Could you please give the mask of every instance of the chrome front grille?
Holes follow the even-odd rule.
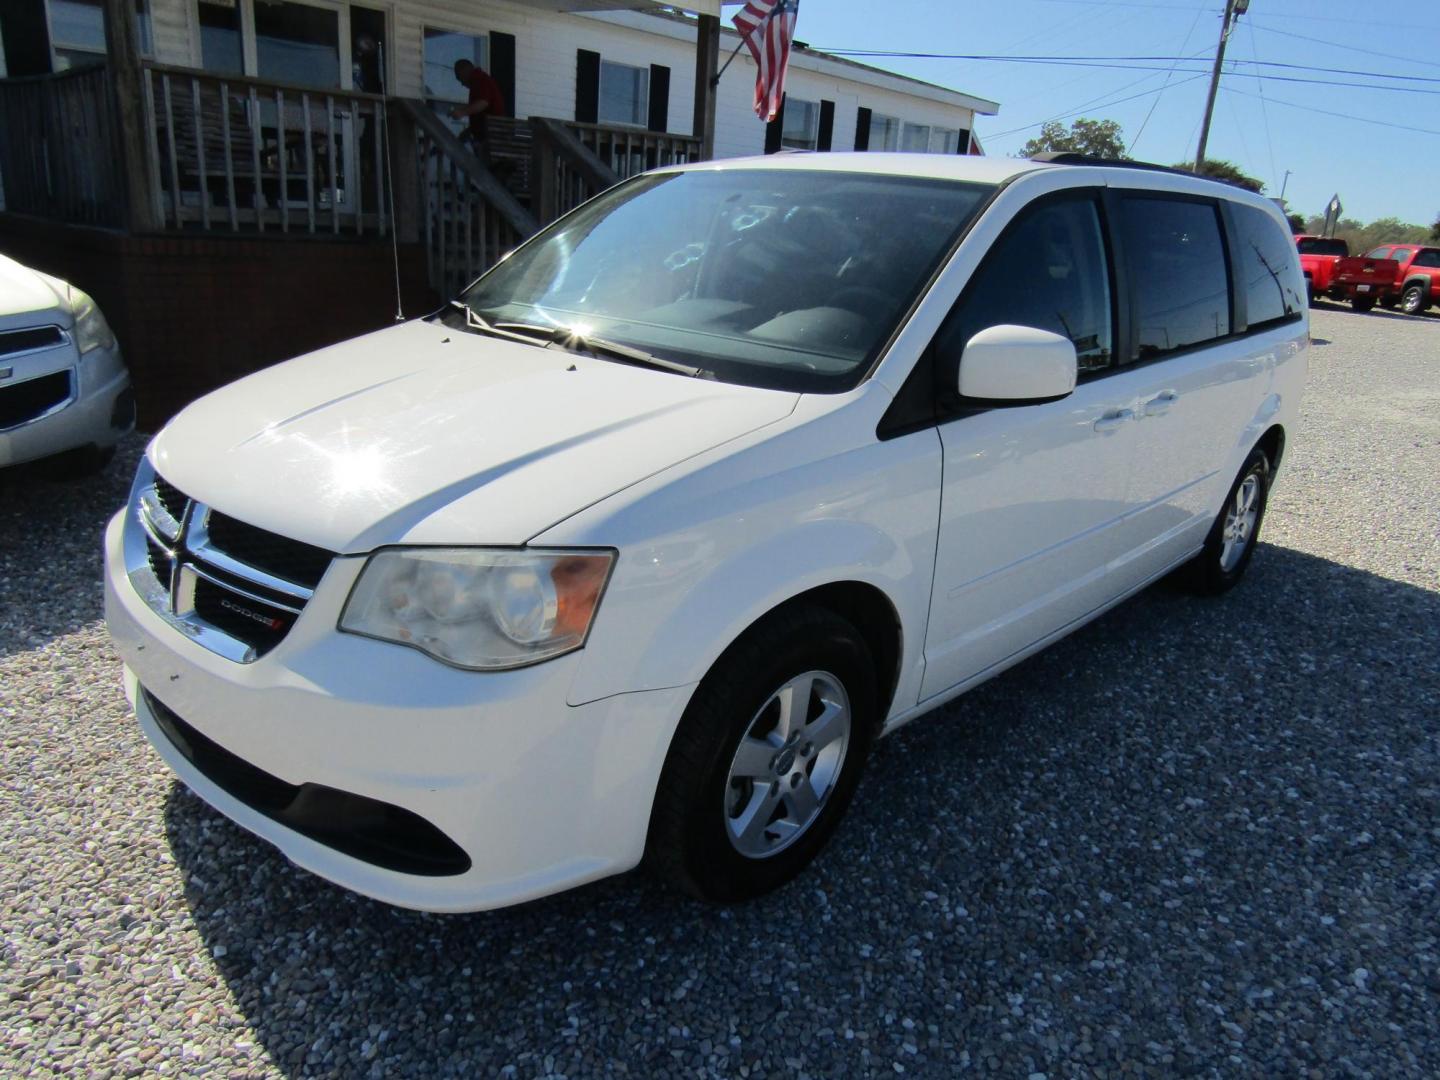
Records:
[[[139,535],[129,567],[131,581],[152,608],[201,645],[236,662],[249,663],[266,654],[285,638],[314,592],[335,554],[249,525],[193,499],[155,473],[146,462],[137,478],[129,528]]]

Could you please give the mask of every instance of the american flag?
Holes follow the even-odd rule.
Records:
[[[798,8],[798,0],[749,0],[745,7],[733,17],[732,21],[758,66],[754,105],[757,116],[767,122],[773,121],[780,111],[783,98],[785,78]]]

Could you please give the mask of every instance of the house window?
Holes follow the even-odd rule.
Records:
[[[468,90],[456,80],[453,68],[457,60],[468,60],[477,67],[488,71],[489,55],[488,36],[425,27],[424,32],[424,55],[423,94],[428,99],[462,103],[468,101]]]
[[[260,78],[322,88],[339,88],[341,84],[339,14],[336,10],[283,0],[258,0],[254,5],[254,20],[257,72]]]
[[[51,39],[54,56],[54,70],[60,71],[104,59],[106,46],[102,0],[48,0]],[[135,0],[136,19],[139,49],[142,55],[152,56],[150,0]]]
[[[907,122],[903,124],[900,149],[906,152],[925,153],[929,151],[930,133],[930,125],[920,125]]]
[[[786,96],[783,108],[782,147],[795,149],[812,150],[817,149],[820,106],[817,102]]]
[[[896,117],[879,114],[872,114],[868,148],[872,151],[897,151],[900,144],[901,121]]]
[[[644,127],[648,122],[649,70],[603,60],[600,65],[598,111],[599,123],[630,125]]]
[[[929,152],[937,154],[954,154],[958,152],[959,144],[959,130],[932,126],[929,143]]]
[[[244,66],[240,7],[234,0],[200,0],[198,11],[201,42],[202,64],[205,70],[219,74],[243,74]]]

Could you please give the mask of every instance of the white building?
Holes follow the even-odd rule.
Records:
[[[644,0],[406,0],[358,3],[335,0],[135,0],[141,56],[158,64],[333,90],[367,89],[358,42],[366,35],[384,46],[386,86],[395,97],[453,99],[461,94],[450,67],[462,55],[495,72],[517,117],[539,116],[693,134],[697,14],[722,15],[721,62],[738,44],[720,0],[691,0],[685,13]],[[938,152],[967,151],[976,115],[996,115],[997,103],[803,48],[792,53],[782,144],[800,149],[892,149]],[[0,75],[60,71],[104,56],[103,0],[7,0],[0,17]],[[717,87],[714,156],[760,153],[767,149],[767,130],[750,109],[756,68],[743,49]]]

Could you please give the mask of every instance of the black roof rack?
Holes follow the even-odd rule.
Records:
[[[1135,160],[1098,157],[1070,151],[1052,151],[1033,155],[1030,160],[1042,163],[1066,165],[1080,165],[1135,169],[1168,173],[1203,179],[1213,179],[1187,170]]]

